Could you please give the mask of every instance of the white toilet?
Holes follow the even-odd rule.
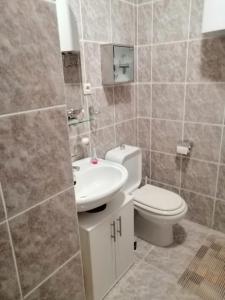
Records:
[[[127,145],[123,145],[122,147],[118,147],[107,152],[105,159],[108,160],[120,163],[128,170],[128,179],[123,189],[124,192],[133,194],[134,200],[134,206],[136,211],[135,216],[135,234],[139,237],[155,245],[162,246],[167,246],[173,243],[173,225],[183,218],[187,212],[187,203],[177,194],[161,188],[148,184],[138,189],[140,185],[142,176],[142,158],[141,149],[139,148]]]

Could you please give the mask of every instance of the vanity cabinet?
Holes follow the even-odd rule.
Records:
[[[129,268],[133,263],[134,226],[134,214],[133,201],[131,196],[120,193],[109,203],[104,211],[96,213],[83,213],[79,214],[79,224],[82,256],[84,272],[85,287],[87,300],[101,300],[105,295],[119,279]]]

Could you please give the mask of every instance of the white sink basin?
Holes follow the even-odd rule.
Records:
[[[120,164],[105,160],[99,159],[97,164],[92,164],[90,158],[86,158],[75,162],[74,161],[73,166],[78,166],[80,171],[74,170],[74,180],[76,181],[75,190],[77,206],[78,212],[82,212],[90,210],[98,207],[104,204],[106,204],[112,199],[112,195],[116,194],[123,186],[127,180],[128,176],[127,170]]]

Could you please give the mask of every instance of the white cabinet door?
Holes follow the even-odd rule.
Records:
[[[90,249],[92,266],[93,294],[93,300],[100,300],[113,285],[116,279],[115,264],[115,238],[112,237],[116,234],[116,223],[114,219],[110,217],[100,224],[97,225],[95,229],[91,232],[90,237]]]
[[[116,275],[117,279],[123,275],[133,263],[134,259],[134,253],[133,249],[134,245],[134,213],[133,202],[131,201],[124,207],[123,207],[119,213],[116,218],[117,232],[116,255]]]

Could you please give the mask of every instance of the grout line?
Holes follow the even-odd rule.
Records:
[[[139,41],[139,9],[137,6],[136,13],[136,26],[135,31],[136,29],[136,39],[135,43],[136,49],[136,79],[138,83],[139,77],[139,51],[138,47]],[[139,138],[139,124],[138,111],[138,107],[140,102],[139,101],[139,87],[137,83],[136,94],[136,130],[136,138],[137,146],[139,146],[140,139]],[[142,155],[143,157],[143,152]]]
[[[74,259],[76,259],[74,258],[80,254],[80,250],[79,250],[73,255],[59,267],[53,272],[49,275],[34,288],[24,296],[24,299],[26,299],[36,290],[40,287],[52,277],[63,268]]]
[[[139,239],[142,241],[143,241],[149,244],[150,247],[146,254],[141,258],[140,257],[136,263],[136,267],[133,269],[137,269],[135,268],[140,264],[138,263],[144,262],[146,258],[153,250],[154,249],[157,247],[144,240],[141,240],[143,239],[136,237]],[[137,244],[138,246],[138,242],[137,240]]]
[[[135,6],[135,3],[130,2],[125,0],[119,0],[119,1],[127,4],[133,6]],[[116,0],[114,0],[114,1],[115,1]]]
[[[180,120],[176,119],[178,120],[166,119],[164,119],[152,117],[151,119],[154,121],[158,121],[162,122],[160,121],[167,122],[171,122],[178,123],[182,124],[183,123],[181,119]]]
[[[136,108],[135,112],[136,122],[136,144],[138,147],[139,141],[139,127],[138,116],[139,98],[139,91],[137,82],[138,80],[138,49],[139,31],[139,19],[138,21],[139,11],[138,6],[137,6],[135,7],[134,8],[135,12],[134,13],[135,17],[134,22],[134,42],[135,56],[134,60],[135,68],[135,74],[134,79],[136,88],[135,89],[135,102]]]
[[[135,40],[136,44],[135,42],[136,49],[138,47],[139,43],[139,9],[137,6],[136,13],[136,29],[135,27],[136,33],[136,42]]]
[[[222,128],[224,126],[223,123],[214,123],[200,122],[192,121],[184,120],[184,123],[187,124],[200,125],[209,126],[218,127]],[[162,118],[152,117],[153,120],[165,121],[172,122],[182,122],[182,119],[166,119]]]
[[[191,82],[187,81],[188,82],[183,81],[178,81],[180,82],[175,81],[171,82],[163,81],[153,81],[152,84],[157,85],[186,85],[184,84],[191,85],[225,85],[225,80],[224,82],[210,81],[209,82],[205,81],[200,82],[196,81],[195,82],[193,81],[189,81]],[[137,82],[140,84],[147,84],[150,82]]]
[[[222,128],[221,135],[221,137],[219,151],[219,156],[217,169],[216,182],[215,197],[215,201],[214,201],[212,217],[211,223],[211,227],[215,226],[214,225],[215,214],[216,200],[218,188],[219,181],[219,177],[220,165],[222,165],[221,162],[222,151],[223,145],[223,141],[224,131],[225,133],[224,129],[224,125]],[[223,120],[223,125],[225,121],[225,109],[224,107]]]
[[[52,106],[41,108],[33,109],[24,111],[16,112],[5,114],[0,115],[0,118],[5,118],[18,115],[26,114],[31,113],[51,110],[55,109],[66,108],[66,104],[64,102],[64,104]]]
[[[201,193],[193,190],[181,187],[182,188],[180,189],[188,192],[193,193],[200,196],[209,198],[213,200],[215,199],[215,197],[210,195]],[[153,179],[152,182],[153,182],[164,185],[165,186],[172,187],[170,188],[175,188],[179,190],[179,187],[175,185],[173,185],[160,181]],[[221,199],[217,199],[221,201],[225,201],[225,200]]]
[[[221,201],[225,203],[225,199],[224,199],[217,197],[214,199],[217,201]]]
[[[69,126],[66,126],[67,132],[67,136],[64,138],[67,138],[69,149],[70,156],[71,166],[73,161],[72,159],[72,156],[70,144],[70,130]],[[64,111],[66,122],[68,123],[67,108],[66,106],[64,110]],[[73,174],[72,175],[73,177]]]
[[[186,54],[185,71],[185,76],[184,89],[184,93],[183,110],[183,118],[182,135],[182,141],[184,138],[184,131],[185,113],[186,113],[185,108],[186,101],[187,89],[187,81],[188,69],[189,51],[189,43],[187,43],[186,50]],[[190,33],[191,15],[191,8],[192,8],[191,4],[191,0],[189,0],[189,13],[188,30],[188,41],[189,39]]]
[[[151,181],[153,184],[154,182],[158,184],[163,184],[161,185],[167,186],[173,188],[175,188],[179,190],[179,187],[175,185],[167,184],[169,183],[164,183],[164,182],[153,179]]]
[[[147,82],[138,82],[137,80],[136,84],[141,85],[151,85],[153,83],[151,81]]]
[[[186,44],[186,53],[185,72],[185,77],[184,90],[183,109],[182,128],[182,138],[181,136],[182,142],[184,139],[185,121],[186,110],[185,108],[186,104],[187,88],[187,83],[188,69],[189,51],[189,43],[188,41]],[[191,18],[192,0],[189,0],[189,8],[188,31],[188,40],[189,42],[190,35]],[[180,170],[180,181],[179,192],[181,193],[182,180],[183,172],[182,173],[183,167],[183,157],[181,157]]]
[[[123,124],[128,122],[135,121],[136,121],[137,118],[135,116],[134,118],[126,119],[123,120],[118,122],[114,122],[108,125],[99,127],[94,131],[98,131],[102,130],[115,126]],[[69,139],[73,139],[78,137],[79,136],[83,135],[87,135],[92,132],[90,131],[85,131],[81,133],[75,133],[74,135],[70,133],[70,135]],[[147,119],[149,118],[144,118]]]
[[[83,81],[82,79],[82,85],[87,82],[86,69],[85,56],[84,41],[85,43],[84,36],[83,22],[82,5],[82,0],[79,0],[79,4],[80,20],[80,30],[81,36],[80,43],[82,50],[81,48],[82,55],[80,56],[82,61],[81,62],[81,69]],[[82,93],[84,99],[86,97],[83,94],[83,89],[82,87]],[[82,69],[83,66],[83,71]]]
[[[149,150],[153,152],[153,153],[157,153],[166,155],[170,156],[183,158],[194,161],[210,164],[217,165],[221,164],[219,162],[218,160],[218,162],[205,160],[193,157],[187,156],[183,156],[179,154],[175,153],[173,153],[165,152],[153,149],[151,149]]]
[[[112,1],[114,0],[109,0],[109,5],[110,19],[110,40],[111,44],[113,41],[113,37],[112,22]]]
[[[8,222],[7,221],[5,218],[5,220],[0,222],[0,226]]]
[[[9,239],[12,255],[15,269],[16,277],[19,289],[20,297],[21,300],[23,300],[23,296],[21,284],[20,279],[17,263],[15,252],[15,251],[12,238],[11,232],[8,220],[7,210],[4,197],[2,187],[0,182],[0,193],[2,200],[4,210],[6,221],[5,221],[6,223]]]
[[[11,217],[7,218],[7,221],[10,221],[22,215],[39,206],[42,205],[47,202],[64,193],[72,189],[73,188],[75,187],[73,186],[71,186],[67,188],[66,189],[59,192],[43,200],[32,206],[31,206],[28,208],[24,210],[23,211],[16,214]]]
[[[155,42],[145,44],[141,44],[137,46],[140,47],[150,47],[148,46],[156,47],[165,45],[169,45],[181,43],[192,42],[199,42],[203,40],[209,40],[216,39],[220,38],[218,37],[200,36],[202,37],[194,38],[179,40],[169,41],[161,42],[153,43]]]
[[[122,82],[124,83],[110,84],[98,86],[92,86],[92,88],[97,89],[101,89],[113,87],[122,87],[131,86],[135,86],[136,82]]]
[[[157,247],[149,243],[151,245],[150,249],[149,250],[146,254],[147,255],[143,255],[145,256],[140,260],[143,261],[144,261],[147,256]],[[146,242],[148,243],[149,242],[145,241]]]
[[[49,3],[54,4],[56,5],[56,1],[54,0],[42,0]]]
[[[113,120],[114,136],[114,142],[116,147],[118,141],[117,141],[116,126],[116,121],[115,123],[116,117],[116,111],[115,96],[115,91],[113,86],[113,107],[114,105],[113,110]]]
[[[149,179],[151,180],[152,174],[152,154],[151,150],[152,144],[152,111],[153,103],[152,105],[153,99],[153,83],[152,85],[153,79],[153,49],[151,46],[151,84],[150,101],[150,137],[150,143],[149,156],[150,161],[149,165],[150,171]],[[152,16],[151,25],[151,41],[153,41],[154,31],[154,5],[152,1],[151,6],[152,11],[151,18]]]
[[[136,5],[139,7],[152,4],[153,2],[153,0],[151,0],[146,2],[140,3],[136,2],[138,3]],[[137,1],[138,1],[139,0],[137,0]]]

